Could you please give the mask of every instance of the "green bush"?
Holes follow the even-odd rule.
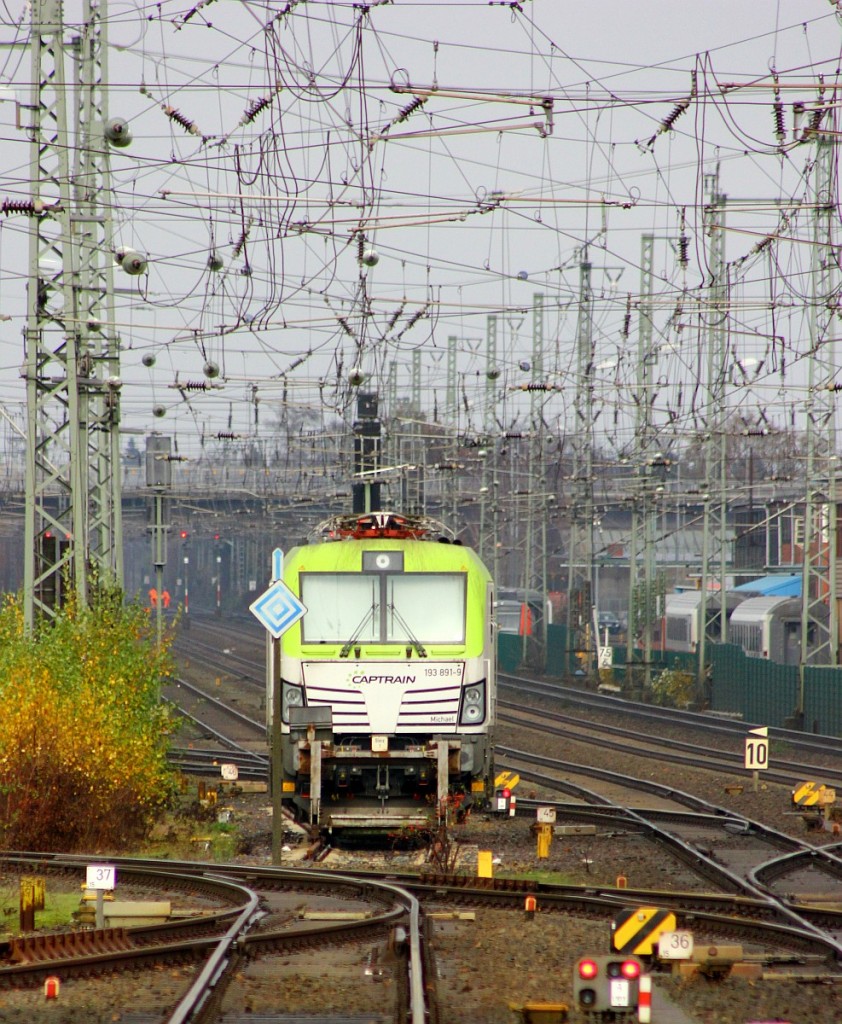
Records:
[[[161,679],[170,672],[169,637],[159,651],[147,611],[136,604],[124,606],[119,593],[99,590],[91,608],[80,609],[69,603],[53,621],[43,621],[32,634],[24,631],[21,599],[8,596],[0,608],[0,699],[4,711],[0,719],[0,845],[6,849],[46,851],[119,850],[147,834],[152,822],[169,802],[174,791],[174,776],[167,763],[169,712],[159,699]]]

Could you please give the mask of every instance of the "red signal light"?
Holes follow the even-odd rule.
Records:
[[[180,533],[180,537],[182,540],[187,539],[189,535],[187,530],[181,530]]]
[[[511,790],[508,788],[504,788],[501,792],[501,796],[505,799],[506,799],[510,798],[511,794]]]
[[[215,533],[213,538],[215,542],[220,540],[220,535],[219,533]]]
[[[623,978],[630,980],[636,979],[640,976],[641,970],[640,964],[632,959],[622,962],[621,971]]]
[[[590,980],[596,977],[600,971],[598,965],[594,960],[588,959],[578,962],[578,972],[580,977],[586,980]]]

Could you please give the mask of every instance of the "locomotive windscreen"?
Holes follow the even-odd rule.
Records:
[[[352,638],[356,644],[421,642],[431,644],[462,644],[465,640],[466,598],[466,577],[464,573],[401,573],[397,574],[301,573],[301,598],[308,610],[302,620],[302,640],[306,643],[344,643]]]

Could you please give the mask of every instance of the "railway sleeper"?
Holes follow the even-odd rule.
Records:
[[[20,964],[37,963],[112,952],[123,952],[132,949],[134,945],[125,927],[22,936],[13,938],[10,943],[10,958],[13,963]]]

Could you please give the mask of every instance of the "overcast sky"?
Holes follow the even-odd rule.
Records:
[[[705,412],[707,246],[702,217],[714,177],[729,200],[723,217],[731,294],[729,357],[739,369],[734,404],[785,421],[791,406],[803,408],[810,270],[815,145],[795,131],[793,104],[815,107],[836,80],[842,32],[834,5],[824,0],[679,4],[650,0],[589,4],[543,0],[369,4],[306,2],[284,4],[218,3],[108,3],[110,113],[129,120],[134,142],[112,153],[113,249],[132,247],[149,257],[148,273],[132,279],[118,271],[117,331],[122,338],[125,424],[130,429],[171,431],[188,454],[227,430],[246,441],[270,433],[283,411],[330,420],[349,406],[348,371],[359,365],[371,386],[387,396],[390,372],[400,397],[411,397],[413,357],[421,370],[424,408],[467,432],[524,421],[529,404],[522,386],[539,379],[555,388],[542,397],[544,421],[561,436],[569,429],[577,380],[574,353],[582,262],[591,264],[597,405],[605,445],[619,455],[630,444],[635,394],[641,234],[655,234],[655,353],[661,385],[655,404],[663,429],[690,436]],[[15,119],[30,96],[30,54],[24,3],[6,0],[0,7],[0,82],[17,100],[0,103],[0,200],[28,198],[29,146]],[[0,222],[0,401],[20,420],[28,220],[11,215]],[[540,375],[532,365],[534,295],[544,301],[544,352]],[[489,393],[486,336],[489,315],[498,315],[498,377]],[[210,392],[179,391],[174,384],[201,380],[208,361],[221,367]],[[448,407],[448,337],[456,336],[457,403]],[[81,4],[67,0],[65,38],[75,35]],[[776,136],[774,76],[784,134]],[[679,260],[681,234],[686,237],[686,265]]]

